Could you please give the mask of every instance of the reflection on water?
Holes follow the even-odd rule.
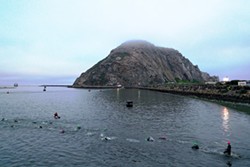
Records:
[[[120,94],[120,88],[117,88],[116,91],[116,95],[118,100],[119,100]]]
[[[222,111],[222,118],[223,122],[222,120],[223,130],[226,132],[228,132],[229,128],[229,113],[227,108],[225,106]]]

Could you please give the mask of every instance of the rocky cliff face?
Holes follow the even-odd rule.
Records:
[[[144,86],[161,85],[165,84],[169,82],[188,81],[197,81],[201,82],[210,81],[218,81],[218,77],[212,77],[208,74],[200,71],[198,67],[193,65],[189,60],[184,57],[176,50],[168,48],[157,47],[152,44],[145,41],[130,41],[124,43],[113,50],[110,53],[107,57],[99,62],[91,68],[85,72],[81,74],[80,78],[77,78],[73,85],[76,86],[114,86],[120,84],[124,86]]]

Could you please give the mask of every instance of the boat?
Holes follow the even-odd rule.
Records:
[[[133,101],[127,101],[126,106],[129,107],[133,107]]]

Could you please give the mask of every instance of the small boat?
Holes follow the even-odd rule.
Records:
[[[127,101],[126,106],[129,107],[133,107],[133,101]]]

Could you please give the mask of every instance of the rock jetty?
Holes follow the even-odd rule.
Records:
[[[184,95],[195,96],[200,98],[209,99],[220,101],[224,101],[240,103],[250,104],[250,87],[248,86],[227,85],[226,83],[225,85],[219,84],[213,85],[197,84],[193,84],[189,85],[189,84],[185,85],[179,84],[174,84],[172,85],[166,85],[163,87],[156,87],[138,88],[140,89],[144,89],[156,91],[165,92],[175,94]]]

